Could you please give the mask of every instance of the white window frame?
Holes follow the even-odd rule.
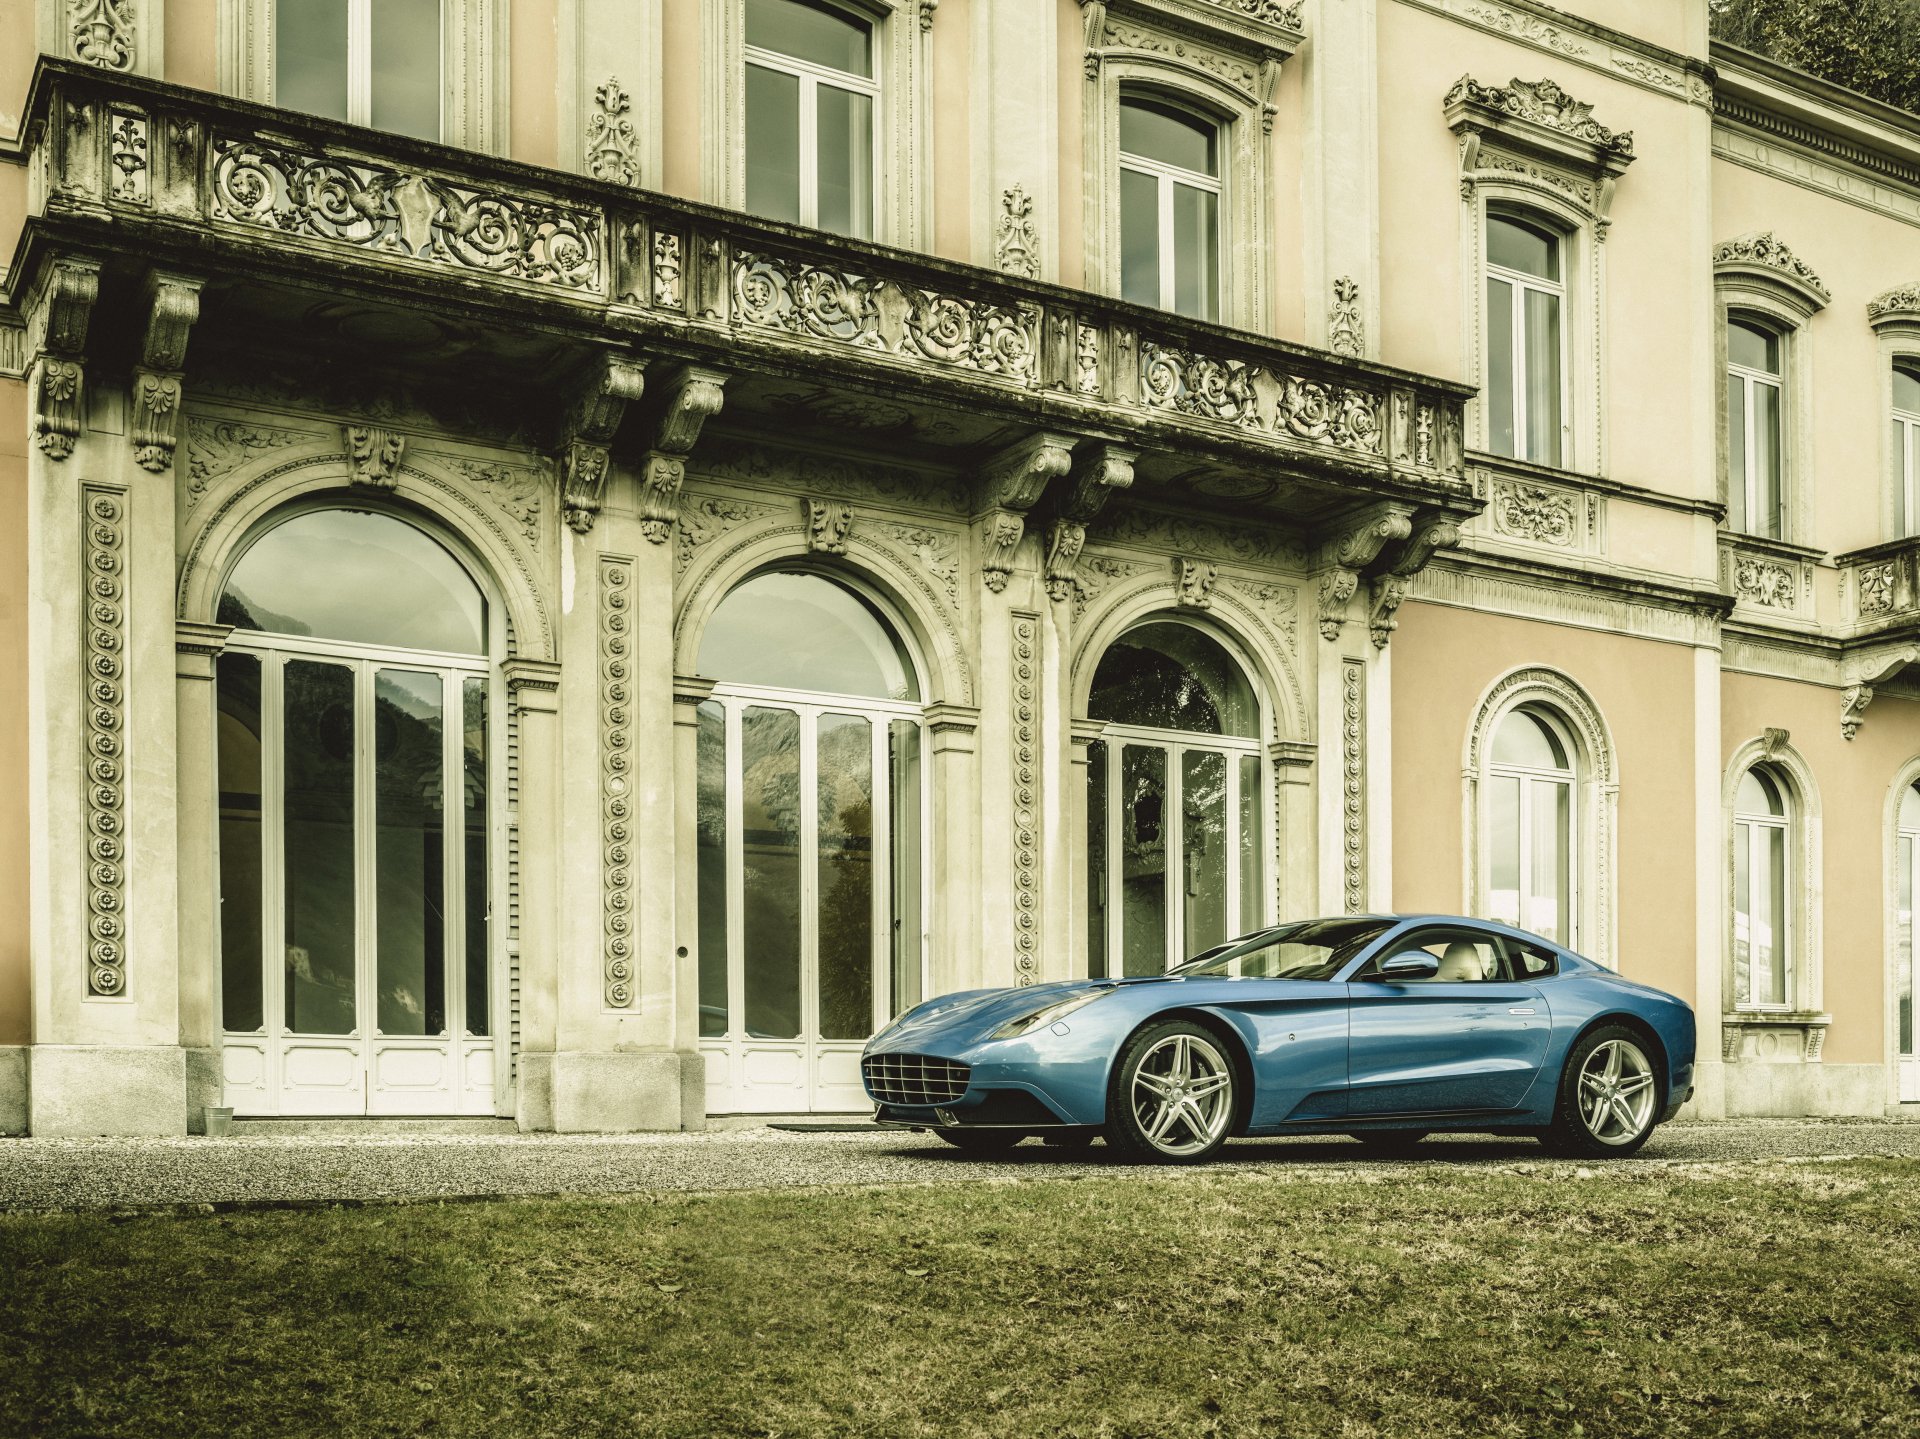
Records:
[[[869,147],[871,170],[868,180],[868,221],[865,233],[857,233],[853,238],[873,239],[879,210],[882,145],[878,129],[883,121],[884,65],[879,29],[872,16],[858,9],[826,2],[830,7],[868,30],[873,73],[871,77],[845,72],[749,44],[743,48],[743,66],[757,66],[799,79],[799,224],[818,229],[818,88],[823,85],[868,97],[871,102]],[[750,155],[752,140],[743,123],[744,162]],[[743,91],[745,71],[741,71]]]
[[[1788,539],[1790,462],[1789,457],[1790,414],[1786,372],[1790,337],[1767,317],[1736,309],[1726,314],[1725,327],[1740,325],[1770,334],[1775,342],[1781,368],[1774,373],[1735,363],[1729,357],[1723,371],[1729,380],[1738,379],[1742,385],[1744,426],[1743,440],[1745,467],[1739,479],[1745,503],[1746,529],[1732,531],[1732,486],[1736,477],[1728,473],[1729,528],[1731,532],[1766,539]],[[1759,479],[1755,463],[1756,407],[1753,402],[1755,388],[1763,385],[1775,389],[1779,431],[1773,439],[1781,470],[1779,499],[1773,534],[1753,527],[1759,496]],[[1730,460],[1731,443],[1725,449]],[[1724,392],[1720,403],[1727,405]]]
[[[1901,475],[1891,476],[1895,522],[1890,528],[1891,538],[1903,538],[1920,534],[1920,411],[1907,411],[1890,402],[1889,443],[1895,426],[1901,430],[1901,444],[1889,457],[1889,469],[1903,460]],[[1920,357],[1900,354],[1889,367],[1889,387],[1891,392],[1894,370],[1903,370],[1920,381]]]
[[[1796,924],[1795,859],[1793,852],[1793,791],[1777,772],[1762,764],[1750,767],[1745,773],[1759,772],[1781,797],[1782,815],[1749,813],[1739,808],[1736,794],[1732,828],[1733,862],[1737,866],[1739,848],[1744,844],[1747,850],[1749,901],[1746,918],[1751,936],[1756,916],[1752,893],[1756,857],[1766,847],[1768,835],[1781,833],[1782,867],[1772,878],[1780,888],[1780,912],[1784,919],[1776,941],[1782,951],[1782,996],[1777,1000],[1757,998],[1757,967],[1752,963],[1750,939],[1747,993],[1732,996],[1735,1012],[1786,1012],[1792,1009],[1796,967],[1794,932]],[[1730,890],[1735,899],[1728,912],[1737,929],[1739,914],[1737,890]],[[1729,934],[1730,946],[1737,943],[1737,934]],[[1770,922],[1772,905],[1767,906]]]
[[[509,74],[507,62],[508,0],[441,0],[441,102],[440,143],[492,154],[505,153],[508,141]],[[217,82],[222,92],[266,104],[275,104],[277,0],[216,0]],[[356,0],[350,12],[349,57],[349,116],[354,115],[353,13],[368,11],[375,0]],[[370,22],[362,22],[363,32],[370,33]]]
[[[1920,783],[1920,760],[1905,765],[1887,795],[1888,828],[1891,838],[1886,859],[1887,947],[1885,1024],[1889,1103],[1920,1104],[1920,1033],[1910,1038],[1904,1050],[1899,1030],[1900,966],[1907,964],[1907,992],[1910,1003],[1920,985],[1920,932],[1916,932],[1914,910],[1920,910],[1920,830],[1902,824],[1903,801],[1908,791]],[[1900,900],[1900,846],[1903,839],[1911,843],[1906,941],[1903,952]],[[1920,1031],[1920,1014],[1915,1015],[1915,1028]]]
[[[1530,430],[1528,409],[1529,371],[1533,359],[1527,341],[1524,295],[1531,290],[1557,298],[1558,386],[1560,397],[1559,455],[1550,459],[1523,453],[1504,457],[1567,470],[1573,435],[1569,332],[1572,315],[1567,282],[1571,248],[1565,231],[1537,214],[1518,213],[1510,207],[1492,206],[1486,220],[1503,219],[1547,234],[1553,243],[1561,279],[1557,282],[1494,263],[1486,253],[1487,228],[1483,227],[1482,282],[1499,280],[1515,291],[1511,325],[1514,432],[1516,449],[1525,451]],[[1483,350],[1489,372],[1494,339],[1489,322]],[[1486,440],[1491,453],[1491,416],[1489,407]]]
[[[1722,779],[1722,840],[1720,913],[1723,917],[1721,1000],[1726,1023],[1738,1025],[1741,1015],[1784,1015],[1822,1025],[1823,963],[1823,829],[1821,805],[1811,768],[1780,730],[1737,746],[1729,758]],[[1737,825],[1748,817],[1736,804],[1740,782],[1754,768],[1762,769],[1781,795],[1786,825],[1785,904],[1786,1002],[1760,1006],[1735,993],[1733,976],[1734,852]]]
[[[1159,273],[1159,308],[1173,312],[1177,293],[1178,259],[1174,238],[1174,185],[1181,184],[1214,195],[1216,203],[1215,227],[1216,243],[1212,280],[1214,321],[1218,321],[1225,308],[1223,249],[1227,214],[1225,187],[1222,178],[1134,154],[1122,148],[1118,153],[1118,170],[1143,174],[1156,182]],[[1218,122],[1210,116],[1174,101],[1161,102],[1211,130],[1217,170],[1225,139]],[[1122,110],[1131,102],[1153,103],[1139,93],[1123,93],[1119,102]]]
[[[1577,747],[1558,716],[1538,706],[1524,704],[1509,707],[1495,720],[1488,736],[1487,779],[1513,778],[1519,781],[1517,837],[1518,914],[1510,922],[1519,928],[1530,929],[1527,901],[1531,893],[1534,809],[1531,798],[1534,788],[1546,785],[1567,790],[1568,799],[1565,841],[1568,875],[1564,932],[1557,942],[1563,947],[1578,950],[1580,939],[1581,811]],[[1559,769],[1505,764],[1490,759],[1500,727],[1522,711],[1551,732],[1569,758],[1568,766]],[[1491,901],[1492,825],[1488,825],[1487,896]],[[1496,802],[1489,792],[1489,808]]]

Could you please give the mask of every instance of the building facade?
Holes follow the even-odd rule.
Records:
[[[699,1128],[710,1114],[856,1110],[861,1042],[902,1007],[955,988],[1146,972],[1257,924],[1341,910],[1453,910],[1510,920],[1691,999],[1701,1028],[1696,1114],[1877,1114],[1916,1103],[1911,913],[1920,816],[1920,119],[1714,43],[1698,0],[830,0],[38,0],[0,44],[0,660],[0,1132],[190,1133],[210,1104],[248,1115],[507,1115],[527,1129]]]

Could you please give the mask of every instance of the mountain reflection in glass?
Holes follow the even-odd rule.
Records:
[[[353,671],[344,665],[291,659],[283,665],[284,715],[283,783],[285,1024],[290,1033],[343,1036],[356,1031],[355,716]]]
[[[386,1036],[442,1035],[446,1028],[444,697],[440,674],[380,668],[374,684],[377,1027]]]

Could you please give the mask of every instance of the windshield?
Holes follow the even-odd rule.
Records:
[[[1393,920],[1352,918],[1310,921],[1260,932],[1208,951],[1173,968],[1170,974],[1241,979],[1330,980],[1360,949],[1391,926]]]

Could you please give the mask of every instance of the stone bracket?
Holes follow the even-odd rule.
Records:
[[[1086,529],[1112,494],[1132,486],[1137,451],[1114,445],[1097,444],[1079,453],[1071,463],[1069,484],[1047,533],[1044,579],[1049,597],[1056,602],[1070,601],[1077,592],[1077,564],[1086,540]]]
[[[1319,585],[1319,627],[1324,640],[1337,641],[1362,573],[1372,566],[1389,542],[1408,539],[1413,529],[1413,506],[1390,501],[1372,504],[1355,511],[1325,533],[1320,546],[1317,567],[1323,570]]]
[[[52,262],[29,310],[30,391],[32,408],[31,427],[36,445],[52,460],[69,458],[83,428],[85,349],[91,314],[98,297],[100,265],[92,260],[63,259]]]
[[[722,408],[726,376],[719,371],[687,366],[672,373],[660,389],[661,402],[653,420],[651,444],[642,465],[643,475],[640,503],[642,533],[651,543],[666,544],[677,520],[679,501],[684,482],[686,461],[706,421]]]
[[[1458,518],[1443,514],[1414,517],[1408,537],[1389,561],[1387,571],[1376,576],[1370,583],[1369,629],[1375,647],[1384,649],[1397,625],[1396,613],[1409,590],[1413,576],[1427,564],[1439,549],[1456,546],[1462,537]]]
[[[982,465],[975,482],[975,517],[980,523],[982,577],[990,592],[1004,592],[1012,571],[1013,556],[1025,532],[1025,518],[1040,499],[1050,481],[1069,472],[1075,439],[1053,432],[1038,432],[1001,450]],[[1070,535],[1064,537],[1072,549],[1072,559],[1077,561],[1078,549]],[[1060,560],[1071,566],[1063,548]],[[1084,544],[1084,531],[1078,541]]]
[[[1920,663],[1920,646],[1903,645],[1858,659],[1848,665],[1844,672],[1841,725],[1844,739],[1853,740],[1864,721],[1865,712],[1874,697],[1876,687],[1885,683],[1909,665]]]
[[[156,272],[147,279],[148,324],[139,363],[133,368],[131,385],[133,408],[130,428],[135,460],[143,468],[156,474],[169,472],[176,452],[182,406],[185,356],[191,329],[198,317],[203,282],[189,277]]]
[[[590,532],[603,500],[610,464],[610,444],[630,404],[640,398],[644,388],[644,365],[623,357],[610,354],[602,356],[591,369],[564,421],[561,460],[564,516],[569,527],[581,535]]]

